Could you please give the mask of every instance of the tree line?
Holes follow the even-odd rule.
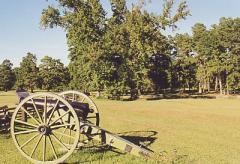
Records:
[[[45,56],[45,57],[41,59],[41,63],[38,67],[37,64],[37,60],[36,55],[35,55],[31,53],[27,53],[27,54],[22,60],[19,67],[17,67],[13,68],[13,65],[10,60],[4,60],[2,64],[0,66],[0,73],[1,77],[0,82],[0,90],[5,91],[7,91],[13,88],[16,88],[21,87],[30,90],[32,93],[34,89],[48,90],[48,91],[52,90],[57,91],[62,90],[67,87],[70,80],[70,76],[68,70],[68,68],[64,66],[64,64],[58,59],[54,59],[48,56]]]
[[[37,87],[44,88],[49,90],[58,88],[60,89],[67,88],[76,89],[86,92],[94,91],[103,92],[108,96],[119,98],[121,95],[130,94],[132,98],[145,93],[153,93],[157,94],[165,92],[198,90],[199,93],[203,93],[213,91],[223,94],[235,93],[239,91],[240,84],[239,80],[240,76],[239,62],[240,48],[240,18],[221,18],[218,24],[215,24],[208,28],[202,23],[196,23],[192,28],[191,33],[177,34],[174,36],[165,36],[163,31],[167,28],[177,29],[176,23],[185,18],[190,14],[185,0],[177,4],[172,0],[164,2],[162,12],[163,13],[157,14],[150,13],[143,8],[146,2],[142,1],[128,9],[125,0],[110,0],[111,3],[112,15],[108,17],[99,0],[56,0],[58,3],[58,7],[50,6],[43,10],[41,20],[42,27],[49,28],[60,27],[65,30],[69,49],[69,55],[70,63],[66,68],[54,59],[47,57],[39,67],[35,66],[31,67],[30,71],[24,74],[22,69],[14,70],[17,84],[23,83],[31,88]],[[56,71],[57,69],[51,73],[48,70],[48,66],[52,68],[59,67],[65,71]],[[46,73],[33,73],[32,78],[29,72],[43,72],[44,69]],[[51,64],[47,61],[51,60],[57,64]],[[33,61],[37,59],[33,57]],[[172,11],[176,8],[175,12]]]

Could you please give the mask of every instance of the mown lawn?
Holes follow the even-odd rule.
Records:
[[[108,130],[135,142],[142,142],[155,152],[153,159],[147,160],[129,155],[125,155],[120,151],[112,151],[105,147],[98,146],[98,148],[85,149],[76,151],[66,162],[71,163],[130,163],[197,163],[239,163],[240,159],[240,107],[240,100],[234,99],[171,99],[167,100],[153,100],[155,101],[139,100],[130,102],[124,101],[95,100],[100,110],[100,123],[102,127]],[[9,135],[0,134],[0,163],[28,163],[16,149]],[[14,106],[17,101],[14,91],[6,93],[0,92],[0,106],[5,105]]]

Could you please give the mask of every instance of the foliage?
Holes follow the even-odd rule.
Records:
[[[15,75],[12,68],[13,64],[10,61],[10,60],[5,59],[1,65],[0,66],[0,90],[8,91],[9,90],[14,86],[15,82]]]
[[[17,78],[17,81],[18,85],[21,85],[31,90],[32,93],[33,91],[33,90],[36,86],[38,82],[39,78],[39,74],[38,76],[39,71],[37,65],[37,60],[36,55],[32,54],[33,53],[28,52],[26,56],[24,57],[23,58],[19,68],[15,69],[16,74]]]
[[[239,70],[238,67],[240,60],[239,56],[239,52],[240,47],[238,43],[240,41],[238,36],[240,35],[239,26],[240,28],[240,19],[238,18],[234,19],[230,18],[221,18],[219,24],[213,25],[211,29],[207,30],[203,24],[196,24],[193,28],[194,51],[198,54],[197,59],[198,63],[197,72],[197,77],[199,81],[199,91],[202,92],[207,88],[210,90],[212,85],[216,85],[214,87],[215,91],[219,91],[221,94],[226,93],[228,94],[230,89],[234,91],[239,88],[239,78],[238,74]]]
[[[49,91],[49,90],[60,91],[68,87],[70,80],[69,70],[63,64],[59,59],[54,59],[48,56],[45,56],[45,57],[41,59],[41,62],[39,66],[37,66],[37,60],[36,55],[31,54],[33,53],[28,53],[26,57],[23,57],[23,59],[20,64],[20,67],[15,67],[13,71],[16,78],[15,88],[21,86],[27,89],[30,89],[32,93],[34,89],[45,89]]]
[[[174,72],[174,74],[172,74],[172,87],[175,88],[183,88],[183,89],[187,88],[190,90],[195,85],[196,77],[196,61],[197,63],[196,57],[193,51],[193,40],[191,36],[187,34],[178,34],[173,38],[171,38],[171,39],[173,43],[173,49],[171,57],[172,57],[172,72]]]
[[[160,89],[168,87],[169,79],[169,75],[168,66],[170,62],[166,60],[167,64],[162,64],[157,61],[152,61],[152,56],[156,54],[163,54],[164,58],[168,58],[168,42],[166,37],[162,35],[161,30],[171,27],[176,28],[176,22],[182,19],[185,19],[189,12],[185,1],[179,3],[178,8],[173,0],[165,1],[162,13],[158,15],[149,13],[142,8],[148,3],[143,1],[138,5],[134,5],[132,9],[127,9],[125,0],[110,0],[113,15],[108,18],[99,0],[80,0],[76,1],[68,0],[57,0],[59,7],[55,8],[52,5],[42,11],[41,24],[44,28],[59,26],[65,29],[67,33],[67,37],[70,54],[69,55],[70,60],[69,69],[71,76],[71,81],[70,86],[75,89],[79,89],[83,91],[96,91],[106,90],[111,95],[120,95],[137,90],[141,91],[148,90],[154,90],[154,87]],[[177,9],[174,14],[171,10],[176,7]],[[155,75],[160,76],[165,76],[162,78],[154,77]]]
[[[41,80],[41,82],[43,89],[49,90],[48,91],[53,89],[58,90],[62,90],[66,87],[70,80],[68,69],[64,67],[63,63],[61,63],[59,59],[54,59],[48,56],[45,56],[42,60],[41,58],[41,63],[39,67],[39,73]]]
[[[170,90],[180,90],[184,92],[186,90],[199,90],[199,93],[214,91],[222,94],[237,93],[240,89],[240,70],[239,66],[240,62],[240,18],[221,18],[219,23],[215,24],[208,28],[202,23],[196,23],[192,28],[192,34],[177,34],[174,36],[165,36],[163,31],[168,28],[177,29],[176,23],[190,14],[185,0],[177,4],[174,0],[170,0],[164,1],[162,10],[159,14],[149,12],[144,8],[151,1],[145,0],[140,0],[129,8],[126,5],[126,0],[110,0],[112,14],[109,16],[103,8],[100,0],[56,0],[58,7],[50,6],[43,10],[40,22],[43,28],[49,28],[60,27],[65,30],[69,49],[69,56],[70,62],[67,68],[58,60],[47,57],[43,58],[40,67],[37,67],[37,60],[35,55],[28,53],[21,63],[19,68],[14,68],[13,71],[16,77],[16,82],[15,86],[22,85],[31,89],[38,88],[50,90],[56,90],[67,87],[80,90],[84,92],[96,91],[100,92],[104,91],[109,97],[118,99],[122,96],[130,93],[132,100],[141,94],[153,92],[157,94]],[[9,86],[4,86],[10,78],[9,73],[13,66],[5,67],[0,70],[7,73],[2,73],[1,89],[12,88],[12,83],[8,83]]]

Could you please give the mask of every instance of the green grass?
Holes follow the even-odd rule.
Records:
[[[156,153],[152,160],[145,161],[144,159],[128,155],[123,155],[120,150],[118,153],[111,151],[100,145],[95,148],[88,148],[76,151],[66,162],[71,163],[78,163],[82,162],[91,163],[147,163],[156,163],[160,162],[165,163],[217,163],[239,163],[240,159],[240,149],[239,145],[240,141],[240,100],[234,99],[175,99],[171,100],[160,100],[152,101],[140,100],[129,102],[102,100],[95,100],[100,112],[100,124],[103,128],[134,141],[140,141],[149,145],[148,147]],[[16,149],[11,138],[7,135],[0,135],[0,155],[1,163],[28,163]],[[14,92],[4,93],[0,92],[0,106],[5,105],[13,106],[17,101]]]

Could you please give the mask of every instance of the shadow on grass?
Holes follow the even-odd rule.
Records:
[[[120,98],[118,99],[112,99],[114,100],[129,101],[133,101],[139,99],[152,100],[156,100],[173,99],[216,99],[216,95],[215,97],[214,94],[215,92],[210,92],[210,94],[205,93],[199,93],[195,91],[189,91],[181,92],[177,91],[169,92],[168,91],[164,93],[153,93],[143,94],[139,96],[136,96],[133,98],[132,99],[130,95],[126,96],[120,96]],[[211,93],[212,93],[213,93],[212,96]]]
[[[126,153],[122,151],[107,145],[102,145],[98,143],[99,144],[93,144],[85,147],[78,151],[77,153],[73,155],[72,159],[73,161],[69,160],[71,161],[68,163],[74,164],[81,163],[85,163],[100,162],[101,160],[112,159],[126,154]],[[133,143],[151,151],[151,150],[146,147],[149,146],[153,143],[154,143],[157,138],[158,137],[154,137],[158,134],[156,131],[129,131],[131,132],[126,132],[118,133],[117,135]],[[76,158],[80,158],[77,161]]]
[[[198,94],[194,93],[196,94],[172,94],[156,95],[150,95],[146,96],[146,100],[157,100],[172,99],[216,99],[216,97],[214,96],[209,95],[205,94]]]
[[[11,136],[10,131],[4,130],[0,130],[0,137],[4,139],[8,139],[12,137]]]
[[[152,145],[150,144],[154,143],[157,138],[156,135],[159,133],[155,131],[129,131],[131,132],[126,132],[118,133],[119,136],[137,145],[142,146],[146,148],[146,147]]]
[[[181,154],[175,149],[171,151],[154,152],[154,154],[149,159],[139,158],[135,158],[134,156],[128,155],[124,157],[120,156],[123,155],[128,154],[109,146],[100,144],[98,145],[92,145],[91,147],[85,148],[84,148],[73,155],[72,159],[68,162],[69,164],[88,163],[104,163],[104,161],[110,161],[114,163],[115,160],[118,164],[122,160],[123,163],[126,163],[125,159],[127,158],[128,163],[153,163],[151,164],[160,163],[194,163],[193,159],[189,159],[191,158],[186,154]],[[143,148],[149,146],[154,143],[157,139],[156,135],[159,133],[155,131],[128,131],[130,132],[126,132],[118,133],[119,136],[137,145],[141,145],[144,144]]]

